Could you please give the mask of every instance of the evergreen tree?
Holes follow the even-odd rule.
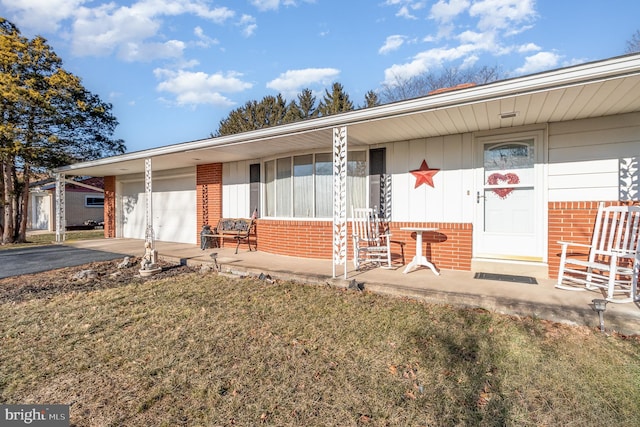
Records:
[[[332,93],[325,89],[325,94],[318,108],[319,116],[326,116],[343,112],[354,110],[353,104],[350,100],[348,95],[344,90],[343,86],[340,83],[336,82],[332,86]]]
[[[369,90],[365,95],[365,103],[363,107],[364,108],[374,107],[380,105],[381,103],[377,94],[375,91]]]
[[[301,113],[301,119],[305,119],[314,118],[318,116],[318,111],[316,105],[316,98],[310,89],[306,88],[301,91],[301,93],[297,95],[299,106]]]
[[[25,241],[28,210],[28,193],[31,176],[68,163],[99,158],[106,155],[123,153],[125,149],[123,141],[110,138],[118,123],[111,113],[111,105],[103,102],[84,88],[80,79],[62,68],[62,61],[48,45],[45,39],[39,36],[30,40],[22,36],[16,26],[4,19],[0,18],[0,120],[0,167],[2,171],[0,191],[4,210],[1,243]]]
[[[220,121],[218,129],[213,136],[217,136],[230,135],[264,128],[274,126],[285,123],[289,120],[290,110],[281,94],[274,96],[266,96],[259,102],[254,100],[246,102],[245,105],[234,110],[224,119]],[[291,117],[292,121],[296,117]]]

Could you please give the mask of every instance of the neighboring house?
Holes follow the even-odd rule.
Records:
[[[439,268],[519,273],[551,278],[557,274],[559,240],[588,241],[598,202],[637,203],[640,197],[640,57],[638,53],[477,86],[466,86],[418,98],[260,130],[156,148],[63,167],[58,174],[105,177],[105,237],[145,238],[147,220],[152,223],[155,240],[197,244],[202,224],[216,224],[219,217],[247,217],[258,207],[258,250],[278,254],[343,261],[345,207],[348,215],[352,206],[378,206],[389,221],[394,240],[406,242],[405,253],[414,253],[416,237],[399,228],[409,226],[437,227],[439,231],[425,235],[426,253]],[[345,149],[349,151],[346,171],[343,163]],[[346,191],[335,185],[346,181]]]
[[[89,221],[101,224],[104,220],[104,194],[102,190],[104,186],[104,179],[100,176],[82,179],[77,183],[67,182],[65,189],[65,208],[66,224],[68,228],[80,227]],[[30,186],[29,216],[28,229],[54,231],[56,227],[56,197],[55,193],[56,187],[54,178],[33,183]]]

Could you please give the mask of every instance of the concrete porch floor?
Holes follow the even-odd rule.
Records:
[[[556,289],[553,280],[537,279],[538,285],[474,279],[474,273],[448,270],[441,270],[438,277],[427,268],[419,268],[407,274],[402,273],[404,266],[398,263],[393,269],[374,268],[364,271],[356,271],[350,261],[347,265],[347,278],[344,280],[344,266],[336,266],[337,279],[333,279],[332,261],[275,255],[259,251],[249,252],[246,245],[241,245],[238,254],[235,254],[235,245],[229,242],[225,247],[202,250],[195,244],[170,243],[157,241],[155,245],[160,258],[166,261],[194,266],[214,263],[211,254],[216,253],[217,262],[223,272],[240,276],[266,274],[273,278],[316,284],[328,284],[345,287],[352,279],[364,284],[365,290],[381,294],[409,297],[431,303],[481,308],[499,313],[545,319],[558,322],[595,327],[599,326],[598,314],[592,308],[592,299],[604,297],[597,291],[576,292]],[[609,303],[604,314],[606,331],[614,330],[626,334],[640,334],[640,303]],[[144,241],[132,239],[101,239],[97,240],[67,241],[66,245],[139,257],[144,254]]]

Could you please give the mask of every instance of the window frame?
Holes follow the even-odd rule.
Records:
[[[87,208],[104,208],[104,195],[85,195],[84,202],[84,207]],[[89,199],[101,199],[102,203],[101,204],[95,203],[89,203]]]
[[[262,184],[263,190],[261,194],[264,205],[262,218],[277,219],[312,220],[323,221],[332,219],[332,214],[329,216],[317,216],[318,211],[317,206],[318,183],[317,176],[317,159],[318,155],[328,155],[333,163],[333,156],[332,152],[323,150],[292,153],[286,156],[277,156],[266,158],[261,162],[261,166],[264,171]],[[299,158],[312,155],[311,171],[312,170],[311,190],[313,197],[313,209],[310,216],[295,216],[294,211],[295,195],[294,191],[295,187],[295,158]],[[278,203],[282,198],[278,196],[278,192],[283,190],[283,186],[278,186],[278,163],[284,159],[289,159],[290,165],[290,174],[288,178],[289,205],[285,210],[290,213],[286,215],[279,214],[285,209],[277,207]],[[362,201],[366,207],[369,202],[369,148],[361,147],[347,152],[352,153],[358,152],[364,153],[365,171],[363,186],[367,193],[362,196]],[[333,194],[333,188],[331,187],[330,193]],[[271,183],[266,180],[273,179]],[[270,209],[274,215],[269,214]],[[348,206],[348,212],[352,208]],[[275,170],[270,171],[269,167]]]

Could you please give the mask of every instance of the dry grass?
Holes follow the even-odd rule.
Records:
[[[5,245],[0,244],[0,250],[18,248],[41,245],[46,245],[55,243],[56,236],[55,233],[30,233],[27,237],[27,243],[3,244]],[[104,238],[104,230],[101,229],[97,230],[69,231],[65,233],[66,241],[81,240],[91,240]]]
[[[533,319],[516,319],[483,311],[460,309],[330,288],[191,273],[163,280],[152,280],[88,292],[65,292],[49,298],[3,303],[0,310],[0,403],[71,403],[72,424],[82,426],[269,425],[290,426],[451,426],[640,425],[640,343],[636,337],[608,336],[586,328],[576,328]]]

